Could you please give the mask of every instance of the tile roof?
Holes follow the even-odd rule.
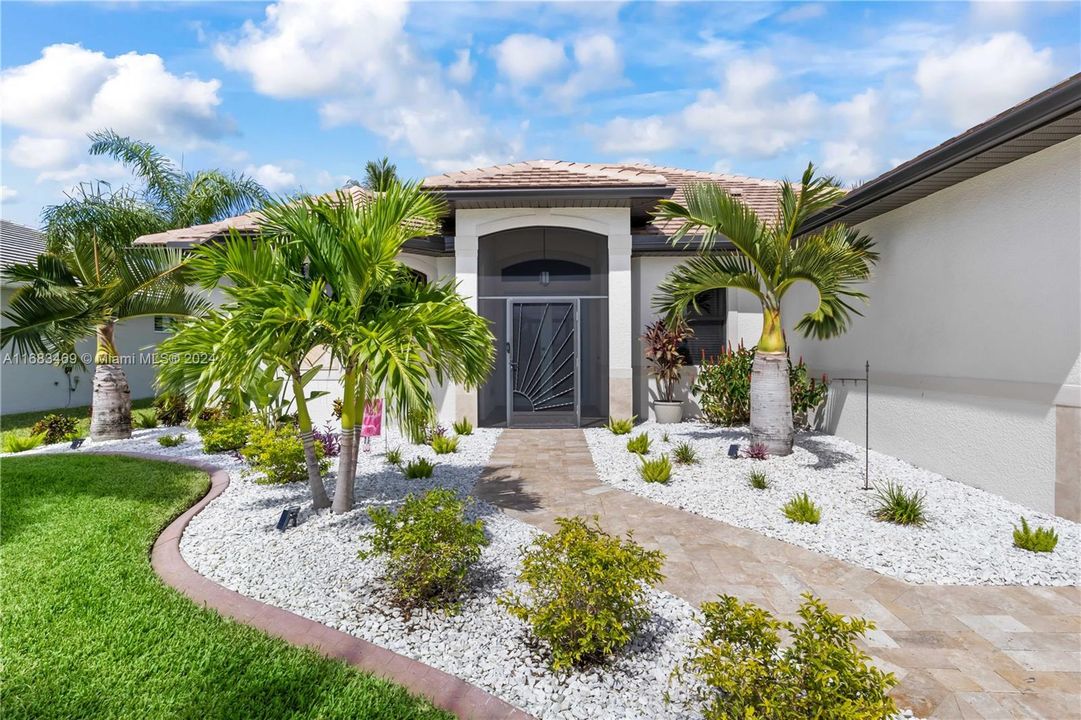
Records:
[[[488,167],[449,172],[424,179],[422,184],[428,188],[444,190],[538,188],[625,187],[664,187],[668,183],[663,176],[639,169],[608,164],[544,160],[531,160]]]
[[[12,264],[31,262],[35,260],[37,256],[45,251],[45,235],[38,230],[4,220],[0,220],[0,265],[5,267]]]

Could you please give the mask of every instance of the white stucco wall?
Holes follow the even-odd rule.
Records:
[[[875,276],[866,289],[872,301],[845,336],[824,342],[810,341],[789,333],[793,354],[802,354],[814,369],[835,376],[861,374],[865,359],[872,368],[871,446],[1040,510],[1054,511],[1055,455],[1054,405],[1081,405],[1081,138],[1074,138],[866,222],[859,228],[874,237],[882,256]],[[863,438],[863,390],[839,392],[837,387],[826,421],[830,430],[861,443]],[[814,301],[813,293],[802,286],[791,293],[784,308],[789,329]]]

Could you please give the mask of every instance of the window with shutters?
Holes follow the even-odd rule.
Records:
[[[702,362],[703,354],[707,359],[718,355],[727,343],[726,334],[726,289],[722,288],[701,293],[697,298],[698,310],[688,309],[686,320],[695,333],[686,343],[689,364],[698,365]]]

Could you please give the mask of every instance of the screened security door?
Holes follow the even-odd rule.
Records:
[[[578,299],[517,300],[508,301],[507,362],[509,424],[513,426],[577,426],[579,422],[579,372]]]

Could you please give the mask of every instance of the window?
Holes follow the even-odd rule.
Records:
[[[154,331],[163,333],[171,331],[174,320],[173,318],[164,316],[156,315],[154,318]]]
[[[694,336],[688,339],[686,346],[689,356],[689,363],[696,365],[701,363],[703,355],[707,358],[715,356],[724,348],[727,342],[726,329],[726,290],[722,288],[703,292],[697,298],[699,310],[689,309],[686,318],[689,326],[694,330]]]

